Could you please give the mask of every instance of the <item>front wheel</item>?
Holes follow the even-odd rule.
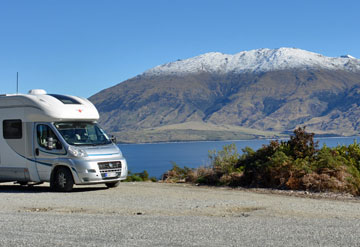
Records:
[[[53,190],[61,192],[68,192],[72,190],[74,183],[73,177],[71,172],[68,168],[62,167],[60,167],[60,168],[56,170],[50,182],[50,186]]]
[[[120,181],[117,182],[105,183],[108,188],[111,188],[118,187],[120,183]]]

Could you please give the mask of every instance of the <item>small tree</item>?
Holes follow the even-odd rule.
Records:
[[[223,146],[223,149],[219,151],[214,150],[210,151],[209,150],[209,155],[208,155],[211,162],[212,166],[216,173],[218,173],[220,176],[224,174],[229,174],[232,172],[234,172],[240,156],[234,143],[231,144]]]
[[[298,128],[294,130],[294,136],[291,136],[289,142],[288,140],[288,144],[290,148],[290,155],[295,159],[301,158],[302,159],[308,157],[313,160],[318,150],[318,141],[314,143],[314,133],[307,133],[305,130],[306,126],[302,127],[304,128],[298,127]]]

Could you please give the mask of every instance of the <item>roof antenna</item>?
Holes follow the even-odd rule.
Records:
[[[19,89],[18,84],[18,71],[17,73],[17,83],[16,94],[18,94],[18,87]]]

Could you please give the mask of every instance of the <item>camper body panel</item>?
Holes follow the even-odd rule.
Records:
[[[12,181],[15,179],[18,181],[38,181],[38,177],[35,169],[34,168],[34,163],[31,159],[32,135],[28,135],[28,129],[31,129],[31,124],[23,123],[25,112],[24,108],[8,106],[4,108],[0,108],[0,129],[2,130],[0,134],[0,181]],[[6,135],[3,125],[9,123],[9,121],[17,121],[21,123],[20,127],[21,129],[21,137],[15,138]]]

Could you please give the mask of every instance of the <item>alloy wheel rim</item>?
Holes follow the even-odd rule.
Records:
[[[58,176],[58,182],[60,187],[65,187],[66,181],[65,175],[64,173],[60,173]]]

